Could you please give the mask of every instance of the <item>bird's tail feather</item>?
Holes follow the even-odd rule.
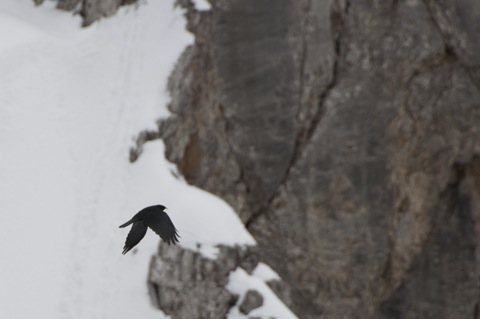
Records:
[[[133,219],[132,219],[127,222],[119,226],[119,228],[123,228],[133,223]]]

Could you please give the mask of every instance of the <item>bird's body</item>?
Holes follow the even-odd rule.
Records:
[[[170,245],[171,243],[176,244],[179,236],[175,227],[169,217],[164,211],[165,207],[162,205],[156,205],[147,207],[138,212],[131,220],[119,226],[121,228],[125,227],[131,224],[133,224],[131,229],[127,237],[122,254],[125,254],[140,242],[145,235],[148,227],[153,230],[156,234],[160,236],[163,241]]]

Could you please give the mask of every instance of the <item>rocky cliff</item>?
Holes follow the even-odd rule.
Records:
[[[479,285],[478,245],[479,241],[480,160],[476,157],[480,150],[480,60],[476,52],[480,51],[480,4],[472,0],[450,1],[409,1],[216,0],[209,12],[197,12],[186,0],[188,27],[196,36],[195,44],[186,50],[170,80],[172,118],[160,124],[160,134],[167,144],[167,158],[175,163],[188,181],[223,198],[233,206],[258,242],[261,258],[279,273],[285,284],[278,293],[300,318],[473,318],[478,315]]]
[[[473,0],[448,1],[444,0],[322,0],[211,0],[212,10],[198,12],[189,0],[178,0],[185,9],[189,29],[195,36],[195,43],[183,53],[169,81],[172,117],[159,124],[159,131],[141,135],[140,142],[160,136],[166,142],[166,157],[176,164],[188,182],[222,197],[234,208],[257,241],[260,260],[273,268],[283,280],[276,288],[277,293],[300,318],[479,318],[480,157],[480,2]],[[158,263],[180,263],[190,253],[161,249],[152,264],[149,282],[170,287],[166,295],[180,293],[193,284],[189,279],[181,285],[181,275],[162,276],[158,272]],[[228,304],[234,300],[220,289],[212,290]],[[184,263],[193,268],[200,261]],[[224,276],[213,281],[221,286]],[[159,304],[168,311],[173,306]]]

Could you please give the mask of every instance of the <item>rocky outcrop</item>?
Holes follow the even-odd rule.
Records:
[[[61,10],[69,11],[73,11],[81,15],[83,19],[82,26],[88,26],[97,20],[102,18],[111,16],[115,14],[120,6],[132,4],[137,2],[137,0],[57,0],[57,8]],[[45,0],[33,0],[36,5],[42,4]]]
[[[173,318],[226,318],[227,313],[236,303],[239,296],[233,294],[226,289],[229,278],[230,272],[240,267],[251,273],[259,261],[259,257],[254,248],[250,247],[232,247],[222,246],[216,259],[214,260],[203,257],[200,253],[180,248],[179,246],[172,246],[160,245],[158,254],[152,258],[148,280],[150,295],[153,303]]]
[[[249,314],[252,310],[262,306],[263,304],[263,297],[258,291],[254,290],[248,290],[246,293],[244,298],[239,307],[240,312],[244,314]]]
[[[283,278],[281,297],[300,318],[472,318],[478,315],[479,285],[479,209],[480,99],[480,63],[479,56],[480,4],[472,0],[449,1],[435,0],[380,1],[316,0],[211,0],[211,11],[197,12],[188,1],[180,1],[187,10],[188,27],[196,36],[195,44],[185,51],[170,79],[172,117],[159,125],[159,135],[165,140],[167,158],[176,164],[186,180],[223,198],[233,206],[259,244],[260,256]]]

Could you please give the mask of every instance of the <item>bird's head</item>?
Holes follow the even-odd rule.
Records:
[[[163,210],[168,209],[164,206],[162,205],[157,205],[157,207],[163,211]]]

